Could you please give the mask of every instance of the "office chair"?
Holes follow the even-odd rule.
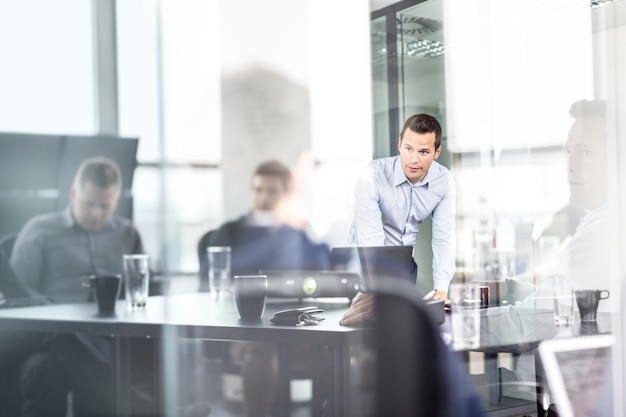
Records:
[[[0,237],[0,251],[4,252],[7,257],[10,258],[15,241],[17,237],[17,233],[9,233]]]
[[[483,415],[480,405],[480,400],[467,375],[462,369],[459,359],[444,343],[439,330],[432,317],[427,311],[414,286],[407,283],[395,281],[393,286],[383,285],[376,291],[374,328],[372,345],[375,353],[374,404],[374,416],[399,416],[471,417]]]
[[[3,249],[0,249],[0,291],[3,295],[3,300],[22,299],[30,298],[30,293],[17,277],[10,264],[8,256]]]

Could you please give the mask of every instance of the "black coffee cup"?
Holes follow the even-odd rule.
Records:
[[[116,303],[119,296],[121,285],[121,275],[95,275],[91,276],[85,277],[82,280],[82,286],[89,287],[93,290],[93,295],[98,307],[98,314],[101,316],[114,316]]]
[[[588,289],[584,290],[574,290],[576,300],[580,314],[581,321],[597,321],[597,313],[599,302],[600,300],[608,298],[610,294],[608,290],[601,290]]]
[[[489,307],[490,299],[490,290],[489,286],[480,286],[480,308],[482,309],[487,308]]]
[[[234,284],[236,305],[241,318],[248,320],[260,319],[264,311],[268,285],[267,275],[246,275],[244,276],[234,276]]]

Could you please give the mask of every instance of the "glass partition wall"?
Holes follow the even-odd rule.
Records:
[[[351,221],[355,178],[370,159],[396,154],[401,123],[412,114],[422,111],[437,116],[445,131],[440,162],[451,170],[457,183],[457,275],[485,282],[524,281],[535,284],[533,271],[570,241],[583,213],[569,203],[567,160],[563,149],[572,120],[567,113],[572,102],[581,99],[607,99],[607,155],[610,228],[605,262],[610,275],[610,305],[619,311],[624,273],[626,176],[618,163],[626,158],[623,140],[626,102],[625,1],[534,1],[372,0],[369,5],[361,0],[219,0],[106,2],[115,17],[99,18],[100,6],[78,0],[30,0],[21,6],[2,4],[0,46],[8,64],[0,68],[1,131],[88,135],[102,126],[102,102],[116,109],[119,136],[139,137],[138,166],[133,185],[134,219],[168,295],[157,313],[148,306],[147,313],[121,312],[118,318],[138,343],[133,358],[153,377],[147,387],[137,380],[132,392],[139,409],[147,399],[146,414],[181,415],[199,403],[206,403],[215,415],[243,415],[242,359],[246,348],[229,339],[275,341],[250,329],[220,333],[217,343],[206,330],[215,309],[197,301],[181,304],[175,296],[198,291],[198,242],[202,234],[250,211],[250,177],[256,164],[271,157],[282,160],[292,169],[296,186],[287,211],[318,240],[332,246],[344,246]],[[333,343],[306,338],[315,349],[296,352],[294,364],[305,364],[322,353],[347,366],[330,371],[335,384],[362,377],[364,354]],[[314,384],[311,369],[298,369],[280,395],[288,401],[294,415],[313,415]],[[429,222],[422,224],[415,251],[424,288],[432,282]],[[365,415],[375,392],[375,384],[352,391],[354,415]],[[615,393],[621,392],[625,373],[620,336],[615,356]],[[143,334],[127,323],[155,318],[161,316],[163,327]],[[228,329],[240,325],[233,299],[223,304]],[[116,98],[101,97],[102,70],[118,91]],[[97,52],[96,32],[116,40],[116,48]],[[206,314],[206,324],[178,326],[185,315]],[[292,346],[314,332],[306,330],[279,340]],[[326,415],[342,416],[347,404],[327,403]],[[479,376],[486,363],[470,359],[469,372]],[[498,357],[507,369],[522,358]],[[97,60],[115,53],[116,65]],[[33,20],[32,9],[51,8]],[[341,340],[364,345],[359,335]],[[623,415],[623,404],[616,401],[615,415]],[[350,299],[339,300],[340,308],[347,308]],[[119,326],[104,327],[107,335]],[[516,398],[529,400],[529,391]]]
[[[504,279],[531,268],[537,259],[548,255],[541,252],[555,250],[573,230],[554,231],[558,236],[542,236],[542,229],[548,226],[558,211],[569,212],[565,162],[563,148],[569,121],[569,105],[577,99],[593,97],[590,9],[575,2],[563,3],[562,8],[532,6],[533,19],[559,26],[559,35],[545,38],[529,47],[537,36],[521,13],[532,7],[516,2],[489,6],[432,0],[394,3],[372,12],[372,56],[375,157],[397,154],[398,129],[409,115],[421,112],[436,115],[444,129],[444,151],[439,161],[454,171],[458,192],[458,267],[473,269],[480,279]],[[420,271],[425,282],[429,282],[428,271]],[[420,255],[428,261],[427,244]],[[421,235],[418,240],[430,241],[429,235]],[[558,57],[548,51],[560,50]],[[534,238],[538,242],[535,248],[530,243]]]
[[[117,32],[119,43],[120,131],[141,137],[136,187],[135,220],[172,295],[198,290],[199,253],[197,247],[202,235],[250,213],[253,201],[251,177],[258,164],[274,158],[292,169],[294,190],[284,208],[286,217],[307,231],[312,240],[334,246],[345,245],[351,219],[353,185],[356,175],[371,157],[371,109],[367,1],[292,1],[218,0],[181,2],[117,2]],[[162,340],[159,355],[163,365],[163,404],[167,415],[179,415],[181,408],[204,402],[211,407],[211,415],[244,415],[243,363],[250,354],[264,352],[258,361],[261,367],[275,363],[276,350],[263,345],[250,347],[243,332],[238,342],[208,340],[173,330]],[[322,344],[306,356],[297,355],[295,378],[289,378],[287,387],[266,393],[268,401],[276,395],[290,403],[295,412],[310,412],[314,391],[308,360],[333,349]],[[236,316],[233,294],[220,305]],[[266,371],[265,389],[275,383]],[[350,60],[345,61],[345,45],[350,45]],[[344,298],[339,304],[345,308],[350,300]]]
[[[580,99],[607,101],[607,175],[597,181],[610,184],[608,202],[612,227],[603,240],[604,254],[588,254],[603,258],[597,263],[611,266],[594,272],[589,285],[607,286],[613,294],[605,307],[617,314],[620,309],[624,268],[619,254],[623,252],[624,197],[623,176],[619,176],[619,158],[623,157],[624,83],[619,71],[623,69],[624,55],[619,46],[624,46],[624,2],[566,1],[546,3],[510,0],[499,2],[438,0],[416,1],[372,1],[371,24],[374,157],[396,155],[399,128],[409,115],[422,112],[433,114],[442,123],[444,139],[440,161],[452,171],[457,187],[457,280],[467,279],[481,282],[541,284],[538,279],[548,262],[567,247],[586,212],[570,201],[566,142],[573,119],[569,114],[571,104]],[[420,267],[418,280],[427,287],[431,281],[430,225],[425,221],[417,238],[415,256]],[[616,363],[622,364],[622,349],[617,349]],[[509,294],[498,294],[499,298],[515,302]],[[618,393],[623,385],[619,375],[616,387]]]

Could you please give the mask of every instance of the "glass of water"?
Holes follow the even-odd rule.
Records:
[[[229,292],[231,288],[231,247],[227,246],[211,246],[207,248],[209,272],[209,287],[211,292],[217,294]]]
[[[461,349],[478,348],[480,340],[480,320],[481,298],[481,285],[474,283],[456,283],[450,285],[448,297],[451,303],[452,340],[455,349]]]
[[[143,254],[123,254],[124,270],[125,295],[127,307],[130,309],[142,308],[146,306],[147,301],[149,294],[149,282],[150,278],[149,265],[149,255]]]

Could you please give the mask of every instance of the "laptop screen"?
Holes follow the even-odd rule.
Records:
[[[363,291],[371,291],[376,288],[376,284],[379,280],[398,279],[415,284],[417,279],[417,268],[413,256],[413,246],[359,246],[357,247],[334,247],[331,251],[331,266],[333,270],[346,271],[356,273],[361,277],[361,284]]]
[[[585,417],[608,416],[613,415],[611,357],[611,349],[614,340],[612,335],[601,334],[571,338],[546,340],[539,345],[539,353],[552,403],[556,406],[558,415],[562,417]]]

